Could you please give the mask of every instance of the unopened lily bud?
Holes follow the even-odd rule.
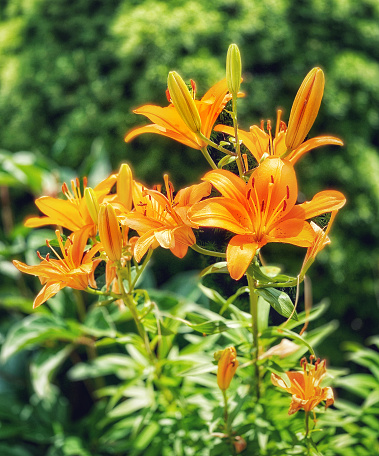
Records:
[[[112,205],[108,204],[102,204],[100,207],[98,219],[98,225],[100,240],[108,257],[112,261],[120,261],[122,254],[122,237],[119,225],[116,214]]]
[[[87,187],[84,192],[84,196],[87,208],[92,220],[96,225],[98,222],[98,215],[100,207],[95,193],[93,189],[91,187]]]
[[[294,150],[303,142],[314,122],[317,116],[323,95],[325,79],[323,72],[319,67],[314,68],[308,73],[300,87],[295,98],[291,111],[285,140],[287,148],[290,150]]]
[[[190,130],[195,133],[199,133],[201,130],[201,119],[195,103],[185,83],[178,73],[174,71],[171,71],[168,76],[168,87],[172,102],[174,105],[177,112]]]
[[[128,164],[121,164],[117,179],[117,193],[119,201],[123,204],[127,211],[131,211],[132,207],[132,202],[133,202],[132,198],[133,182],[132,172]]]
[[[231,44],[228,50],[226,62],[226,78],[228,89],[233,95],[237,95],[240,88],[242,67],[241,60],[240,52],[238,46],[235,44]]]
[[[224,350],[215,353],[215,358],[218,363],[217,382],[219,387],[222,391],[226,391],[229,387],[231,381],[235,373],[239,363],[236,357],[237,356],[235,347],[229,347]]]

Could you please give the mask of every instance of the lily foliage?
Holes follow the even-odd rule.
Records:
[[[324,400],[328,406],[334,402],[331,388],[319,385],[326,374],[325,362],[302,363],[303,372],[288,371],[289,360],[296,361],[307,351],[314,357],[312,342],[316,336],[294,330],[320,314],[319,308],[297,312],[298,300],[283,290],[300,288],[306,273],[320,251],[333,240],[328,231],[346,200],[344,195],[335,189],[322,189],[308,201],[299,202],[298,182],[294,166],[304,154],[320,146],[344,144],[340,139],[329,136],[318,136],[304,141],[312,126],[321,103],[325,77],[319,67],[307,75],[296,96],[288,128],[278,112],[275,136],[270,123],[252,126],[249,133],[239,129],[237,111],[241,73],[240,52],[234,44],[227,61],[227,77],[210,88],[200,100],[196,100],[196,84],[192,81],[188,86],[175,71],[169,74],[168,107],[145,105],[133,111],[149,118],[154,123],[133,129],[124,138],[128,142],[140,134],[151,133],[165,136],[202,152],[212,169],[192,185],[175,192],[168,175],[164,176],[164,186],[158,183],[152,188],[135,179],[130,166],[126,164],[92,189],[77,179],[72,181],[71,190],[63,183],[63,197],[42,196],[35,201],[43,216],[29,216],[25,223],[30,229],[48,225],[56,227],[57,242],[48,241],[51,252],[44,256],[38,252],[40,263],[32,266],[15,259],[13,264],[21,272],[39,277],[43,287],[34,300],[34,308],[46,303],[54,308],[54,297],[63,288],[85,291],[99,300],[89,313],[92,317],[82,320],[75,337],[60,335],[73,343],[86,345],[91,361],[96,347],[125,346],[129,360],[120,376],[126,382],[118,388],[110,406],[110,419],[143,409],[140,424],[148,426],[144,420],[165,403],[177,421],[177,402],[186,401],[186,382],[181,383],[188,373],[188,383],[205,376],[200,392],[218,383],[223,399],[223,409],[210,433],[221,448],[236,454],[254,446],[258,438],[253,417],[259,410],[246,415],[248,429],[235,419],[247,398],[266,408],[275,388],[267,383],[267,375],[271,370],[273,383],[292,394],[290,413],[304,408],[306,415],[306,434],[300,439],[294,435],[288,439],[309,450],[316,446],[309,431],[308,413]],[[189,300],[173,301],[142,285],[155,258],[154,252],[161,248],[172,252],[174,262],[184,258],[192,248],[200,264],[206,257],[209,266],[199,275],[222,274],[234,291],[226,300],[218,291],[197,283],[186,285],[221,306],[218,314]],[[264,248],[269,243],[285,243],[304,250],[304,265],[296,276],[287,276],[276,267],[263,263]],[[205,354],[192,356],[189,341],[199,347],[218,349],[218,368]],[[143,454],[159,431],[160,426],[143,428],[150,438],[134,447],[132,455]],[[225,243],[219,248],[207,246],[203,233],[212,237],[216,231],[224,233]],[[231,125],[214,125],[227,104]],[[229,141],[218,143],[210,140],[213,130],[229,135]],[[328,226],[319,226],[312,219],[323,214],[331,214]],[[283,321],[277,326],[270,326],[270,309],[279,313]],[[187,348],[175,349],[173,340],[185,333]],[[115,386],[99,387],[96,393],[98,398],[107,396]],[[239,392],[235,398],[239,407],[230,404],[230,391],[236,391],[238,384]],[[254,166],[243,152],[241,144],[253,155]],[[128,369],[140,369],[141,377],[137,380]],[[214,343],[201,340],[206,335],[215,335]],[[197,400],[194,395],[187,406],[196,408]],[[103,448],[109,438],[107,434],[99,440]],[[249,313],[239,307],[245,299]],[[109,308],[108,318],[98,312]],[[162,429],[171,422],[171,418],[162,423]],[[190,335],[191,330],[203,336]],[[73,377],[81,371],[74,369]],[[125,320],[129,329],[125,332]]]

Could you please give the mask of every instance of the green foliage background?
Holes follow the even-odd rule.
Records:
[[[345,148],[325,148],[313,151],[297,165],[301,190],[307,199],[323,188],[334,188],[346,193],[348,203],[338,216],[332,231],[332,244],[320,254],[310,273],[315,303],[327,296],[332,301],[324,321],[338,320],[340,325],[319,351],[335,365],[343,365],[339,347],[342,340],[363,341],[378,330],[379,176],[379,3],[375,0],[302,0],[295,2],[284,0],[180,0],[155,1],[147,0],[59,0],[0,0],[0,147],[14,154],[15,160],[31,159],[29,155],[17,156],[16,151],[25,150],[36,153],[38,165],[61,176],[89,174],[95,167],[98,174],[105,174],[123,161],[131,163],[138,179],[150,184],[159,183],[163,172],[170,172],[176,189],[197,181],[207,167],[200,153],[158,136],[144,135],[125,145],[122,137],[133,126],[145,124],[146,120],[132,113],[132,108],[149,103],[166,105],[165,89],[168,71],[175,69],[186,79],[195,79],[200,96],[214,83],[223,77],[226,51],[231,42],[238,43],[242,54],[245,98],[239,102],[240,125],[245,129],[265,118],[275,119],[275,108],[282,107],[287,121],[293,99],[304,76],[314,66],[322,67],[326,75],[325,95],[318,118],[310,134],[330,133],[345,140]],[[20,226],[25,215],[34,212],[33,197],[38,196],[43,179],[36,168],[33,177],[19,181],[14,171],[17,167],[1,171],[0,184],[11,186],[11,198],[15,207],[16,229],[10,233],[4,225],[0,233],[1,242],[16,241],[27,232]],[[174,272],[197,267],[197,255],[192,253],[180,263],[164,251],[158,255],[156,277],[159,283],[167,281]],[[282,253],[289,258],[284,267],[289,274],[297,273],[304,251],[295,252],[295,256],[284,246]],[[0,280],[2,301],[9,291],[8,272]],[[269,246],[264,252],[270,262],[276,262]]]
[[[298,169],[301,188],[307,198],[322,188],[336,188],[347,194],[348,204],[339,216],[332,233],[333,245],[321,254],[312,272],[315,301],[329,295],[332,302],[331,313],[343,323],[343,332],[355,327],[360,338],[374,333],[378,326],[378,252],[379,156],[377,152],[379,121],[379,3],[374,0],[322,0],[290,2],[282,0],[256,1],[252,0],[184,1],[96,1],[0,0],[0,145],[9,151],[33,150],[59,165],[77,170],[78,174],[86,173],[98,155],[109,168],[116,169],[122,160],[131,163],[139,179],[151,184],[161,181],[162,173],[169,171],[176,188],[196,181],[207,166],[199,153],[161,137],[143,135],[129,144],[123,143],[123,136],[133,126],[146,123],[146,119],[132,114],[131,109],[145,103],[166,104],[165,93],[167,72],[175,68],[185,79],[194,78],[200,95],[223,76],[225,55],[228,45],[234,41],[240,46],[243,58],[245,99],[240,102],[241,126],[246,128],[264,118],[275,118],[275,108],[284,107],[286,120],[300,81],[312,66],[321,66],[326,74],[326,88],[321,110],[311,134],[331,133],[344,139],[346,146],[341,149],[329,147],[314,151],[302,160]],[[109,165],[103,155],[111,157]]]

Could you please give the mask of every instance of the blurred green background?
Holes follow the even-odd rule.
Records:
[[[53,194],[60,190],[55,183],[76,175],[99,180],[124,161],[131,164],[138,179],[150,185],[162,181],[162,172],[169,172],[176,189],[198,181],[207,166],[200,153],[163,137],[144,135],[125,145],[122,138],[130,128],[147,123],[146,119],[131,113],[132,109],[143,104],[166,105],[166,80],[169,70],[177,70],[185,80],[196,80],[199,96],[224,76],[225,56],[230,42],[238,43],[242,54],[245,98],[239,102],[240,127],[247,128],[263,119],[275,119],[276,108],[282,107],[286,121],[296,92],[307,72],[314,66],[322,67],[326,75],[326,88],[319,115],[311,132],[312,137],[327,132],[345,140],[344,148],[327,147],[313,151],[297,165],[301,191],[308,200],[318,191],[328,188],[338,189],[346,194],[348,203],[338,216],[331,234],[333,244],[321,253],[309,274],[312,280],[314,303],[328,297],[331,303],[325,321],[337,319],[340,325],[319,351],[335,365],[343,365],[339,346],[344,339],[362,341],[378,332],[379,170],[378,140],[379,120],[379,7],[378,0],[301,0],[294,2],[283,0],[154,1],[132,0],[0,0],[0,127],[2,206],[0,298],[20,291],[9,279],[14,277],[9,261],[28,232],[21,225],[26,214],[35,213],[34,198],[46,192]],[[173,273],[198,267],[198,256],[192,252],[181,263],[165,251],[157,254],[155,273],[158,284],[167,281]],[[283,265],[287,273],[296,275],[305,251],[286,247],[271,246],[264,250],[267,261]]]

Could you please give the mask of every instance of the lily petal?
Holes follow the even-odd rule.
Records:
[[[244,206],[237,201],[231,199],[220,197],[216,197],[198,203],[193,206],[192,207],[189,213],[190,220],[201,226],[222,228],[230,231],[236,234],[244,234],[249,232],[250,220],[249,215]]]
[[[243,276],[253,259],[256,252],[257,248],[263,246],[265,242],[263,243],[257,243],[254,236],[248,235],[237,235],[232,238],[229,243],[226,252],[227,264],[230,275],[233,279],[238,280]]]

